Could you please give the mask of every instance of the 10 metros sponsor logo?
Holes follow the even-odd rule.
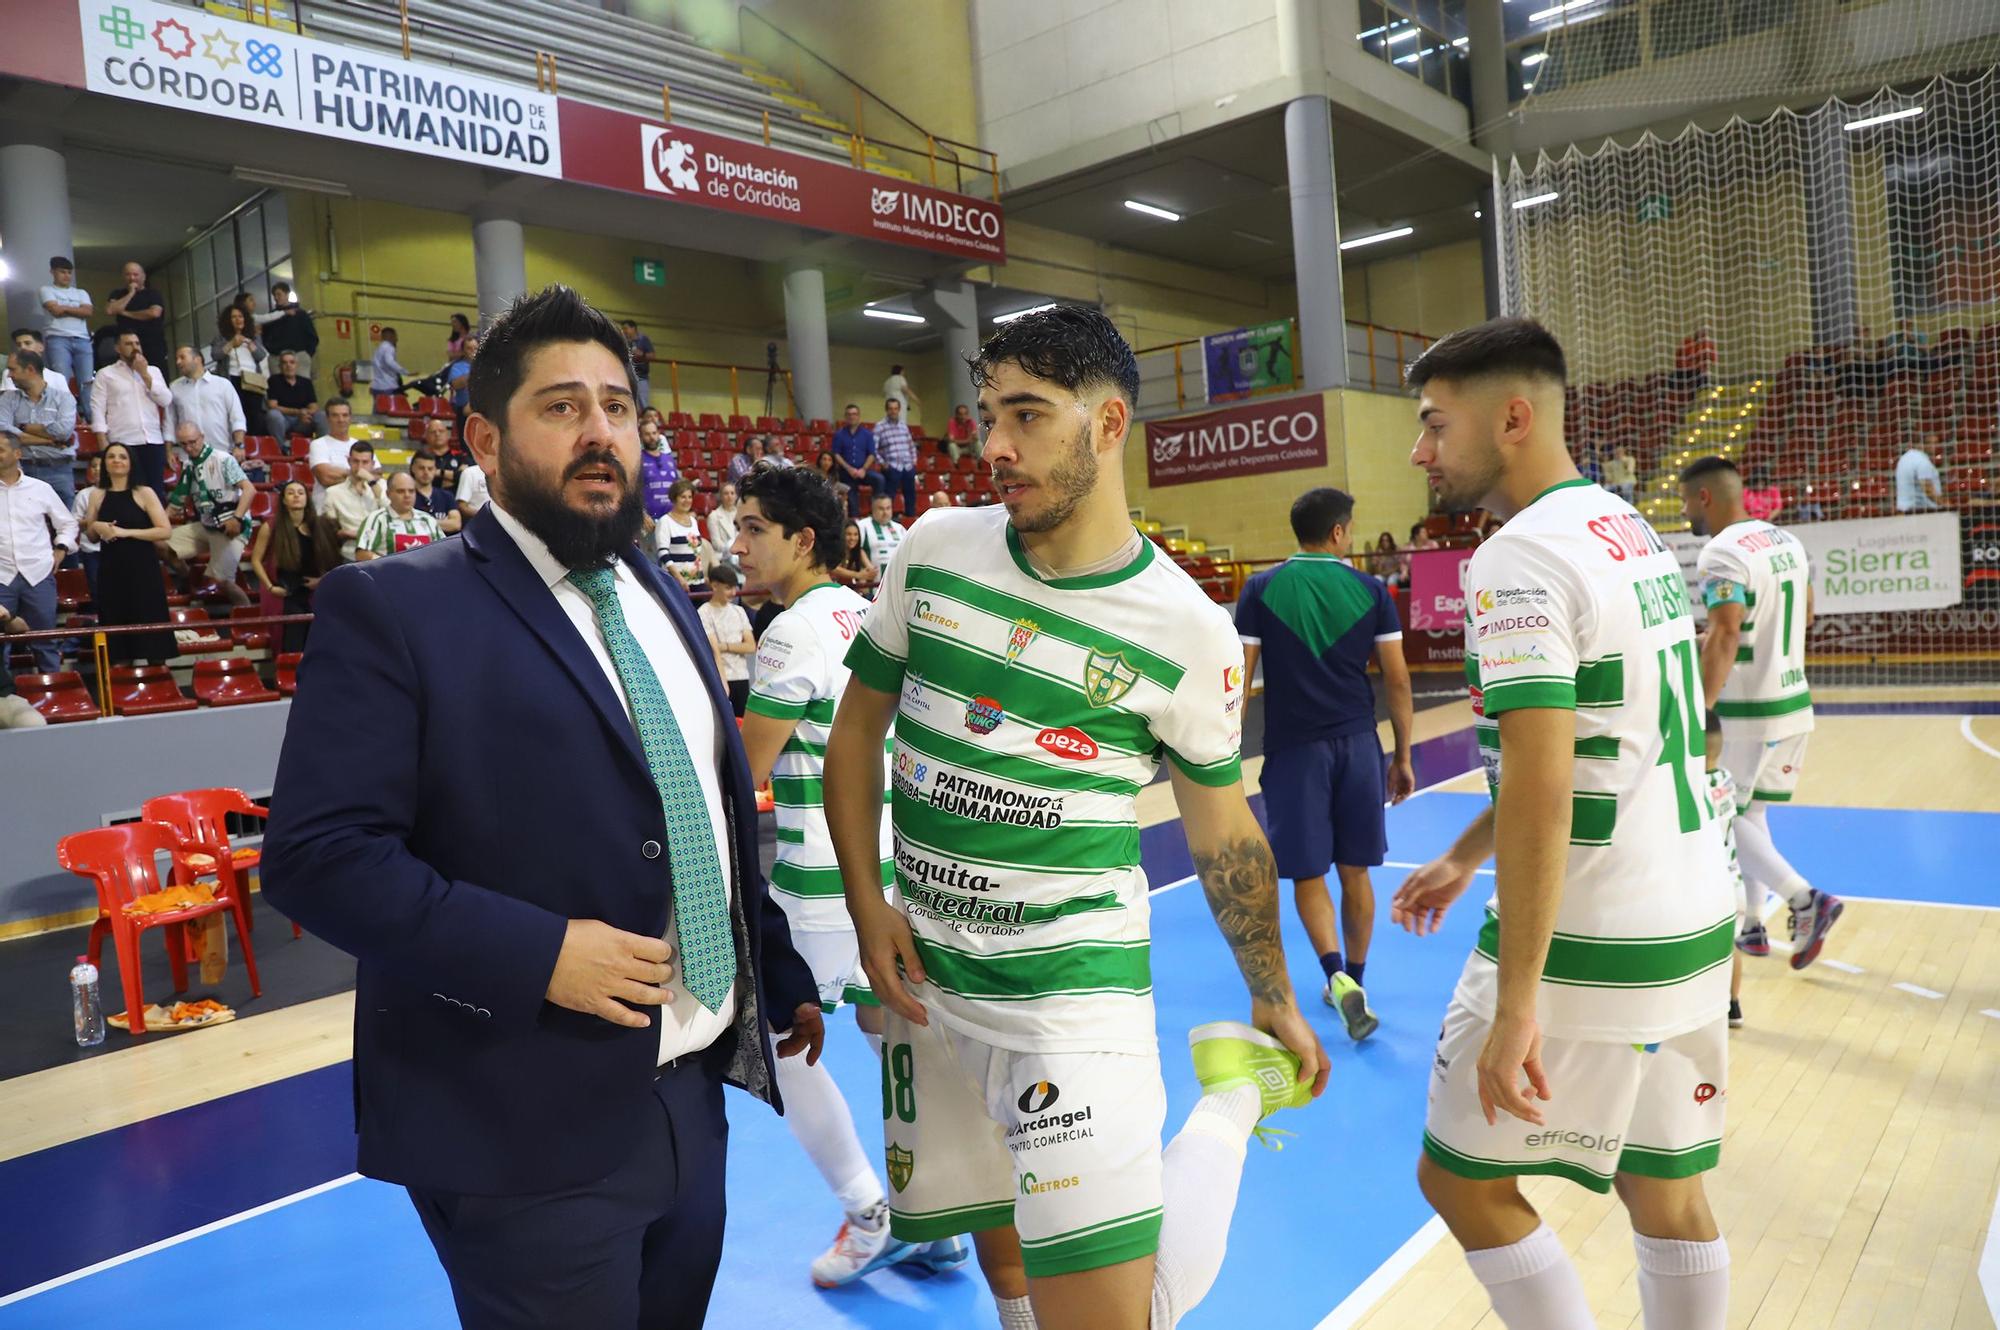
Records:
[[[1049,1081],[1037,1081],[1026,1087],[1015,1100],[1016,1107],[1025,1117],[1006,1131],[1006,1142],[1009,1149],[1017,1153],[1086,1139],[1094,1136],[1092,1104],[1070,1102],[1060,1111],[1056,1111],[1063,1098],[1059,1085]],[[1031,1188],[1033,1173],[1023,1173],[1021,1195],[1066,1189],[1080,1184],[1077,1178],[1055,1179]]]

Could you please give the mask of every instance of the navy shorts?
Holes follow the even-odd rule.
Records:
[[[1266,754],[1261,777],[1269,835],[1280,875],[1294,880],[1325,876],[1333,864],[1370,868],[1382,864],[1386,851],[1386,786],[1383,754],[1373,729],[1356,734],[1284,747]]]

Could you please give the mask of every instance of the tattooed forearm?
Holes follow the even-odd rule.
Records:
[[[1193,859],[1214,918],[1232,950],[1253,998],[1270,1003],[1285,1003],[1292,997],[1282,949],[1275,861],[1262,835],[1229,840],[1210,853],[1194,852]]]

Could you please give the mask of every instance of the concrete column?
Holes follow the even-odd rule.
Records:
[[[524,231],[518,220],[493,205],[478,205],[472,211],[472,232],[479,320],[477,325],[482,329],[526,291]]]
[[[1284,115],[1299,329],[1298,364],[1304,388],[1321,390],[1345,386],[1348,381],[1345,326],[1329,103],[1325,97],[1306,96],[1287,104]]]
[[[66,166],[59,134],[18,126],[0,132],[0,246],[0,253],[12,272],[5,285],[7,327],[42,327],[45,317],[34,296],[37,287],[50,281],[47,264],[51,256],[74,254]]]
[[[959,404],[977,412],[977,393],[967,371],[968,362],[976,356],[981,342],[978,320],[976,292],[972,284],[962,279],[936,281],[913,301],[918,310],[937,324],[942,334],[946,378],[951,395],[937,419],[924,421],[932,433],[942,433],[945,421]]]
[[[784,302],[793,394],[801,418],[833,420],[830,357],[823,272],[818,268],[802,267],[787,271],[784,280]]]
[[[1467,0],[1468,45],[1467,51],[1471,74],[1474,141],[1483,149],[1503,159],[1512,155],[1512,124],[1509,118],[1508,73],[1502,0]]]
[[[1855,146],[1838,121],[1823,115],[1809,120],[1803,134],[1807,155],[1805,176],[1806,214],[1813,222],[1806,229],[1813,337],[1817,345],[1843,345],[1857,338],[1860,331],[1859,287],[1856,263],[1858,245],[1854,198]],[[1869,169],[1880,170],[1879,153]],[[1872,336],[1881,336],[1883,329],[1871,329]]]

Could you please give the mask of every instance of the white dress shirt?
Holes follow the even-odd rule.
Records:
[[[662,604],[621,560],[614,564],[615,586],[626,625],[651,664],[690,754],[712,827],[726,891],[732,898],[736,888],[730,876],[731,854],[729,825],[723,813],[720,768],[724,745],[702,666],[693,659]],[[610,655],[591,599],[567,580],[568,570],[552,556],[544,542],[496,503],[490,503],[495,516],[526,557],[576,629],[631,718],[631,706]],[[670,1002],[662,1006],[659,1063],[705,1049],[734,1025],[736,1006],[734,987],[716,1012],[709,1012],[684,988],[676,917],[671,917],[664,937],[673,951]]]
[[[182,422],[191,421],[196,424],[208,446],[230,453],[236,436],[247,431],[239,393],[229,381],[217,374],[205,372],[199,378],[179,377],[170,386],[171,399],[170,422],[175,431]]]
[[[143,380],[122,360],[97,371],[92,399],[92,427],[108,441],[132,444],[164,444],[166,440],[162,422],[162,412],[172,404],[173,398],[158,368],[149,364]]]
[[[465,467],[460,474],[460,483],[454,494],[455,503],[464,506],[475,514],[489,502],[489,489],[484,471],[479,465],[473,464]]]
[[[312,485],[312,500],[316,509],[324,510],[328,492],[326,487],[317,479],[316,468],[323,464],[336,466],[344,470],[348,469],[353,438],[341,439],[328,434],[313,439],[309,445],[308,460],[309,466],[315,473]]]
[[[53,547],[56,543],[72,551],[78,546],[79,532],[77,520],[48,483],[22,473],[11,485],[0,481],[0,585],[9,584],[18,576],[32,587],[51,577],[55,567]]]

